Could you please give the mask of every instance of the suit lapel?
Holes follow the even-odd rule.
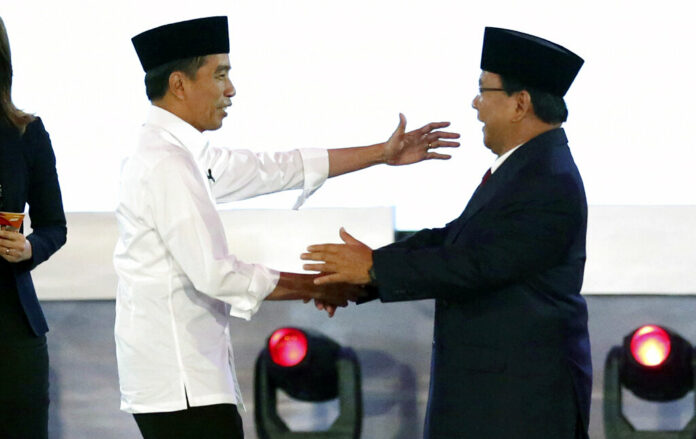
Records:
[[[464,226],[470,219],[490,202],[493,197],[511,188],[510,182],[515,179],[520,170],[526,166],[544,147],[568,142],[563,129],[558,128],[544,133],[529,141],[512,154],[488,179],[485,184],[479,186],[476,190],[459,218],[455,220],[445,240],[446,244],[452,244],[460,234]]]

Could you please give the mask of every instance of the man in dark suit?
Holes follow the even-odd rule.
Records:
[[[580,293],[584,271],[587,206],[582,180],[573,160],[561,124],[568,118],[563,98],[584,61],[563,47],[537,37],[505,29],[485,28],[479,91],[472,104],[483,124],[484,144],[498,156],[459,218],[439,229],[425,229],[405,240],[373,251],[341,229],[342,244],[312,245],[302,259],[324,262],[306,264],[304,268],[332,273],[317,279],[315,283],[344,282],[369,285],[373,295],[385,302],[435,298],[436,307],[430,395],[425,430],[425,438],[536,439],[587,438],[591,389],[591,367],[586,304]]]

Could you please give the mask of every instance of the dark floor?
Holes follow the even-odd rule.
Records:
[[[257,439],[253,423],[253,366],[260,348],[272,330],[285,324],[314,328],[355,349],[362,367],[364,408],[363,439],[419,439],[422,435],[422,424],[427,396],[432,328],[432,301],[385,305],[374,303],[342,310],[332,319],[301,304],[267,303],[251,322],[232,320],[232,335],[238,374],[248,411],[243,414],[247,439]],[[50,433],[52,439],[124,439],[140,437],[131,416],[119,411],[119,397],[113,337],[114,301],[66,302],[44,302],[43,306],[51,327],[49,338],[52,395]],[[627,333],[646,322],[667,325],[692,342],[696,341],[696,296],[588,296],[594,371],[594,383],[590,430],[592,438],[604,438],[602,413],[603,375],[605,357],[611,347],[618,344]],[[625,413],[639,429],[673,429],[685,424],[694,412],[693,391],[680,402],[664,404],[643,403],[628,393],[624,398]],[[292,428],[306,429],[328,425],[336,412],[336,406],[297,404],[283,397],[278,407]]]

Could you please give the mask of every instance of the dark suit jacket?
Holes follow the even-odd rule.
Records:
[[[543,133],[516,150],[474,194],[460,217],[440,229],[425,229],[405,240],[374,251],[373,257],[378,297],[385,302],[435,298],[436,304],[430,395],[426,425],[426,438],[532,439],[573,439],[578,416],[585,433],[588,425],[591,390],[591,368],[586,305],[580,294],[584,271],[587,206],[582,180],[570,153],[564,131],[560,128]]]
[[[31,220],[32,232],[27,238],[32,246],[32,258],[26,261],[10,264],[1,259],[0,263],[9,264],[19,296],[21,305],[35,334],[42,335],[47,332],[48,328],[35,291],[30,272],[36,266],[46,260],[66,242],[67,229],[55,164],[55,158],[49,137],[39,117],[28,125],[24,135],[20,136],[14,128],[8,127],[0,123],[0,182],[2,186],[1,211],[24,212],[25,204],[29,205],[29,215]]]

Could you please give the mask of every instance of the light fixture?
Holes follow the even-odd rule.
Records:
[[[359,365],[353,349],[343,347],[327,337],[314,331],[290,327],[276,329],[269,337],[265,346],[257,358],[255,373],[255,416],[257,432],[260,439],[285,439],[302,438],[325,439],[359,439],[362,422],[362,403]],[[330,427],[325,431],[291,431],[277,412],[277,390],[282,390],[291,398],[307,402],[323,402],[335,399],[339,401],[339,415]]]
[[[677,400],[683,397],[694,388],[694,360],[693,349],[690,343],[670,329],[651,324],[639,327],[624,337],[623,344],[612,348],[605,362],[604,385],[604,424],[607,439],[692,439],[696,433],[696,416],[692,418],[682,430],[675,429],[655,431],[637,430],[624,415],[622,408],[622,388],[625,387],[640,399],[657,403]]]

